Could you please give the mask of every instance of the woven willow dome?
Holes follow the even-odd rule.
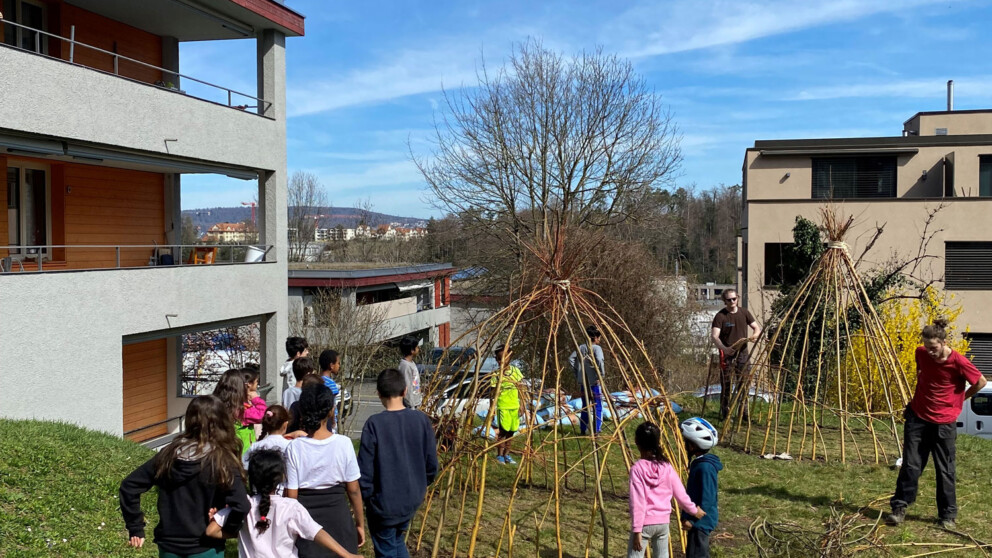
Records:
[[[853,222],[853,216],[842,222],[829,207],[822,210],[822,229],[827,241],[826,249],[793,296],[791,305],[770,323],[766,341],[752,349],[750,370],[742,389],[735,389],[729,420],[723,426],[722,438],[725,443],[764,455],[785,453],[796,458],[865,462],[889,462],[901,455],[901,444],[896,426],[911,394],[908,380],[881,321],[869,299],[844,239]]]
[[[516,357],[524,358],[527,408],[521,408],[521,428],[512,442],[512,454],[519,463],[516,467],[496,463],[494,411],[489,405],[491,378],[482,371],[483,358],[476,358],[474,367],[464,367],[456,380],[438,373],[426,385],[424,407],[437,427],[441,468],[412,527],[408,544],[433,556],[455,556],[616,555],[626,549],[629,521],[626,501],[628,470],[639,457],[633,443],[634,428],[645,418],[661,426],[664,450],[677,471],[684,474],[687,464],[675,413],[641,342],[630,343],[633,337],[619,315],[596,294],[582,286],[581,263],[595,243],[572,240],[570,246],[560,232],[545,245],[531,248],[535,264],[526,291],[453,344],[472,346],[480,356],[489,356],[494,345],[506,341]],[[578,390],[567,360],[572,351],[589,342],[584,327],[595,323],[601,330],[607,372],[598,371],[605,389],[603,430],[598,436],[580,435],[574,397]],[[466,386],[459,399],[443,396],[445,388],[454,383]],[[437,367],[442,370],[448,365],[442,360]],[[502,371],[496,371],[497,380],[502,382]],[[676,545],[682,537],[673,533]]]

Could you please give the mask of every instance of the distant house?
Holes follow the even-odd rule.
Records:
[[[289,266],[289,312],[292,320],[302,318],[306,327],[319,327],[318,317],[314,316],[313,301],[318,292],[322,290],[336,293],[341,297],[342,303],[378,311],[386,322],[378,341],[384,341],[410,335],[419,337],[435,346],[446,346],[451,342],[450,307],[451,276],[455,271],[451,263],[396,266],[392,264],[344,264],[296,263]]]
[[[208,229],[208,232],[203,236],[207,241],[212,242],[235,243],[245,243],[250,241],[251,233],[246,223],[225,223],[218,223]]]

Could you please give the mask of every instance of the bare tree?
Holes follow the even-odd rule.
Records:
[[[460,218],[467,227],[476,227],[500,238],[502,246],[523,253],[523,243],[538,242],[547,231],[560,226],[593,226],[619,223],[636,214],[642,201],[653,189],[671,179],[681,160],[680,135],[670,114],[627,60],[598,51],[567,57],[544,48],[539,42],[531,41],[516,47],[505,66],[491,74],[484,63],[478,73],[479,86],[445,93],[447,111],[435,125],[435,148],[429,157],[414,157],[437,207]]]
[[[366,262],[370,259],[371,246],[377,239],[373,234],[373,226],[379,224],[373,219],[374,213],[374,205],[371,198],[357,200],[354,207],[357,213],[358,219],[354,241],[360,248],[360,261]]]
[[[304,261],[307,257],[309,251],[316,243],[316,230],[325,226],[321,213],[329,204],[326,190],[315,174],[303,171],[295,171],[291,176],[288,187],[288,225],[290,238],[288,256],[291,261]]]

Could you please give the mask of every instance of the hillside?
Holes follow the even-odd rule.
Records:
[[[221,222],[241,222],[251,218],[251,207],[214,207],[212,208],[189,209],[181,211],[184,216],[188,215],[192,218],[194,225],[205,231],[215,224]],[[360,210],[352,207],[328,207],[324,208],[312,208],[307,214],[321,214],[327,216],[325,223],[328,228],[335,227],[339,225],[346,228],[354,228],[360,222]],[[427,219],[415,217],[406,217],[374,212],[369,212],[369,226],[377,226],[381,224],[396,224],[401,227],[414,228],[425,224]]]

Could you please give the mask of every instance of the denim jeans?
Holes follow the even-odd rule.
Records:
[[[908,406],[905,412],[903,463],[899,471],[895,493],[890,503],[893,510],[903,509],[915,502],[918,490],[918,481],[928,461],[928,457],[932,455],[936,478],[936,497],[939,519],[955,520],[957,515],[956,496],[956,423],[937,424],[922,420]]]
[[[642,550],[638,551],[633,549],[633,545],[634,533],[631,533],[628,545],[627,558],[644,558],[646,549],[650,544],[652,558],[669,558],[669,524],[656,524],[654,525],[643,525],[641,535]]]
[[[411,558],[404,539],[409,526],[409,520],[399,524],[391,525],[386,525],[372,516],[368,516],[368,525],[376,558]]]
[[[589,393],[583,388],[582,399],[582,410],[580,414],[580,430],[582,434],[586,433],[589,427],[590,420],[589,413],[590,401],[592,404],[594,414],[595,426],[594,432],[597,433],[601,432],[602,422],[603,402],[601,386],[597,383],[589,388]]]
[[[695,528],[691,528],[686,534],[686,558],[710,558],[709,539],[711,533]]]

